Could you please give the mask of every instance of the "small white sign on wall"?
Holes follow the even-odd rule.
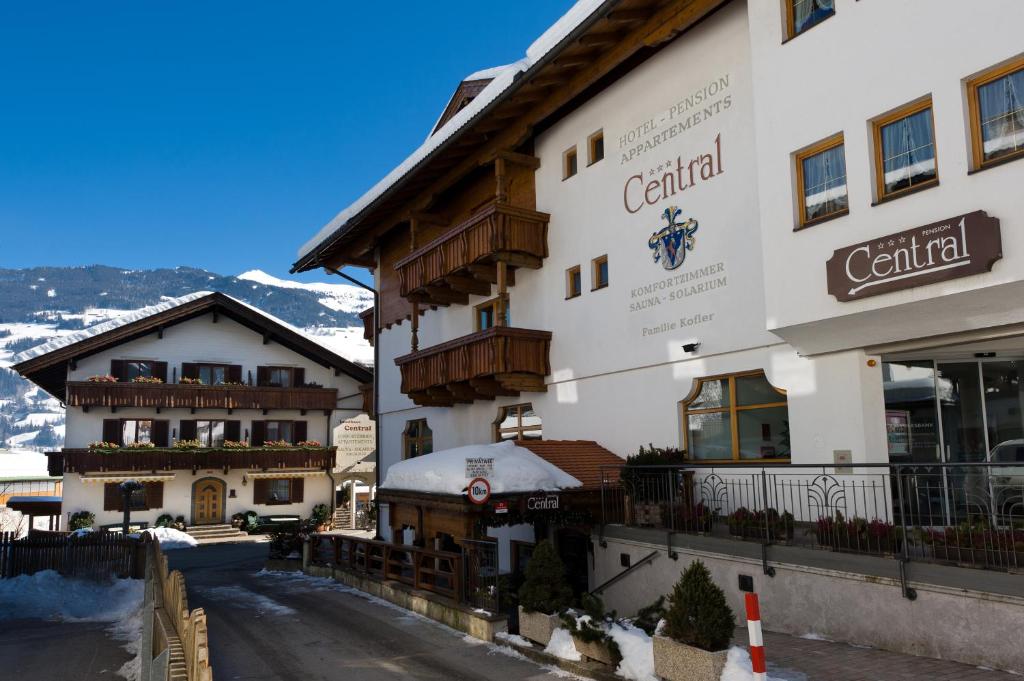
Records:
[[[477,477],[488,478],[493,475],[494,461],[494,457],[468,457],[465,461],[465,477],[472,479]]]

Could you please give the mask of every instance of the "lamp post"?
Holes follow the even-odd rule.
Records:
[[[125,536],[129,535],[131,504],[131,498],[134,492],[144,489],[143,485],[137,481],[132,479],[120,483],[119,488],[123,497],[123,516],[122,531]]]
[[[375,474],[378,491],[381,478],[381,429],[379,403],[380,398],[379,369],[379,334],[380,298],[378,290],[363,283],[339,270],[324,265],[324,270],[337,275],[357,286],[372,293],[374,302],[373,313],[373,338],[374,356],[373,379],[373,417],[375,425]],[[375,518],[375,533],[374,540],[381,540],[378,494],[374,494],[373,499]]]

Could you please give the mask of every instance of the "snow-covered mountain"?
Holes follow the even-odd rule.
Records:
[[[289,322],[348,359],[368,365],[372,364],[373,350],[365,341],[358,313],[372,305],[372,293],[349,284],[310,283],[281,279],[256,269],[231,277],[189,267],[155,270],[131,270],[102,266],[68,268],[0,269],[0,448],[23,449],[51,449],[62,445],[64,434],[64,412],[60,403],[9,369],[13,355],[63,335],[113,319],[166,298],[204,290],[221,291]]]

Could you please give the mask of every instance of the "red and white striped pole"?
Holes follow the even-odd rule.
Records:
[[[760,615],[758,597],[756,593],[745,593],[745,603],[753,677],[755,681],[766,681],[767,677],[766,661]]]

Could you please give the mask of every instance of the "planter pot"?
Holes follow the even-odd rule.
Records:
[[[325,523],[316,526],[316,531],[319,532],[326,532],[330,530],[330,525],[329,523]]]
[[[608,665],[613,665],[613,660],[611,653],[606,644],[599,642],[587,642],[574,635],[573,640],[576,650],[586,658]]]
[[[658,677],[672,681],[719,681],[727,658],[727,650],[710,652],[684,644],[663,636],[654,636],[653,643],[655,673]]]
[[[519,623],[520,635],[544,647],[548,645],[553,631],[561,625],[561,621],[557,616],[536,612],[527,612],[519,606]]]

